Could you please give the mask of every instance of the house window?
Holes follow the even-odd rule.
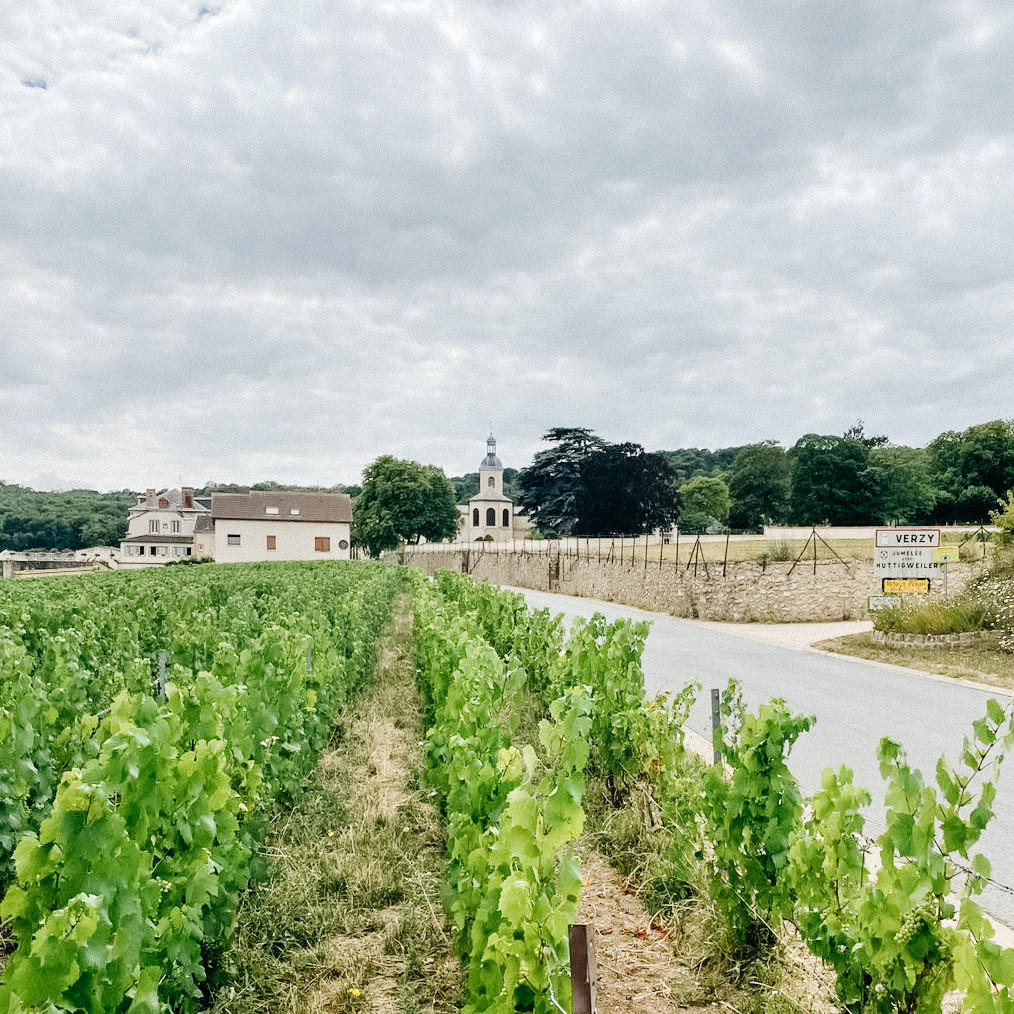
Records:
[[[153,555],[152,556],[156,555],[156,547],[153,545],[149,547],[149,555]]]
[[[510,523],[509,509],[504,509],[502,515],[502,521],[503,527],[509,527]]]
[[[320,552],[330,552],[330,537],[315,537],[314,546],[315,551]]]
[[[241,538],[239,534],[227,534],[227,545],[232,546],[239,546],[241,543]]]
[[[164,498],[160,498],[158,501],[158,506],[161,508],[169,508],[169,503],[168,499]]]
[[[171,523],[171,530],[172,534],[180,534],[181,530],[181,522],[178,520],[173,520]]]
[[[276,549],[276,535],[266,535],[266,550],[272,551]]]
[[[280,512],[279,506],[265,506],[265,515],[278,515]]]
[[[157,520],[149,520],[149,534],[157,534],[160,529],[160,522]]]
[[[487,484],[489,488],[495,488],[495,477],[491,475],[488,479]]]
[[[291,516],[296,516],[300,515],[300,508],[290,508],[289,512]]]
[[[486,526],[491,527],[495,527],[496,523],[496,513],[494,508],[491,507],[486,510]]]
[[[349,546],[349,542],[345,539],[341,539],[338,544],[339,549],[343,551],[348,550]]]
[[[473,511],[472,522],[473,526],[478,527],[480,523],[480,513],[478,508],[474,508]]]

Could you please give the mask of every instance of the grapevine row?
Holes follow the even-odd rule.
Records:
[[[1014,709],[992,701],[965,743],[958,767],[940,759],[933,785],[907,763],[902,745],[885,738],[878,751],[887,790],[886,830],[874,842],[878,862],[871,861],[863,844],[869,791],[856,787],[848,768],[824,772],[821,791],[805,800],[786,762],[793,743],[814,724],[812,718],[792,714],[782,700],[771,700],[749,715],[733,682],[723,698],[723,763],[707,766],[683,749],[682,727],[697,687],[691,684],[671,702],[645,702],[639,659],[648,626],[577,620],[566,638],[559,619],[526,611],[522,597],[446,572],[435,579],[445,599],[454,601],[479,635],[532,671],[544,702],[576,685],[591,689],[591,770],[603,777],[617,806],[635,789],[647,791],[684,869],[702,866],[708,890],[726,923],[730,948],[748,958],[775,941],[781,923],[793,924],[811,951],[834,969],[840,1001],[851,1011],[939,1011],[945,992],[960,989],[965,1009],[980,1014],[1014,1013],[1014,950],[996,944],[993,928],[976,900],[989,876],[989,862],[974,848],[991,818],[999,760],[1014,741]]]
[[[296,791],[328,737],[338,709],[369,668],[374,644],[399,578],[386,568],[337,564],[312,568],[288,565],[228,568],[206,579],[165,573],[126,585],[140,596],[133,607],[150,621],[173,662],[163,695],[151,695],[153,658],[125,659],[153,631],[129,619],[131,599],[122,586],[78,585],[60,590],[47,628],[32,627],[32,615],[44,596],[5,603],[3,637],[21,683],[3,686],[7,699],[0,715],[8,731],[1,744],[14,763],[3,787],[5,833],[18,839],[12,856],[14,877],[0,906],[0,916],[11,920],[18,945],[0,979],[0,1011],[160,1012],[200,1010],[208,997],[217,957],[234,931],[238,900],[252,873],[267,810]],[[121,620],[127,630],[116,645],[87,646],[79,630],[113,628]],[[114,621],[88,612],[91,597],[116,615]],[[61,730],[71,700],[82,710]]]

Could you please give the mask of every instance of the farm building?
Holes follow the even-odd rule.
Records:
[[[214,559],[218,562],[247,562],[273,560],[350,559],[352,508],[351,496],[343,493],[309,493],[282,491],[253,491],[249,493],[215,493],[212,498],[211,515],[213,530]],[[195,538],[208,538],[206,533],[198,532]]]

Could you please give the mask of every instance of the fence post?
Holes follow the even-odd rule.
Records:
[[[156,682],[156,694],[158,698],[165,699],[166,695],[167,667],[167,650],[160,650],[158,657],[158,674]]]
[[[569,934],[572,992],[572,1014],[596,1014],[596,972],[594,942],[594,927],[584,924],[574,924],[569,927]]]
[[[313,669],[313,666],[312,645],[307,647],[306,658],[307,670],[312,673]]]
[[[711,692],[712,731],[713,751],[713,763],[717,764],[721,762],[723,753],[722,746],[721,703],[721,690],[713,688]]]

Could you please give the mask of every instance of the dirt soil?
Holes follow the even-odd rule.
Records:
[[[581,849],[581,857],[584,879],[578,923],[594,926],[597,975],[597,1009],[600,1014],[625,1014],[634,1010],[641,1014],[670,1014],[674,1009],[674,984],[683,984],[687,973],[677,962],[665,930],[653,920],[621,875],[593,850]]]

